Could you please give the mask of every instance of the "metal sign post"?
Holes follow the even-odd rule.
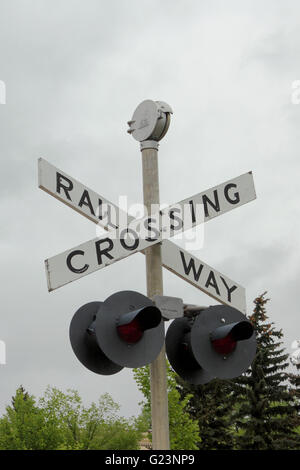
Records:
[[[169,126],[171,109],[166,103],[154,102],[147,100],[140,104],[136,110],[131,121],[128,122],[130,128],[128,132],[137,140],[141,142],[142,163],[143,175],[143,192],[145,209],[149,218],[153,213],[153,207],[159,207],[160,200],[159,195],[158,150],[159,145],[158,141],[164,136],[167,131]],[[155,450],[170,450],[169,433],[167,379],[165,351],[165,343],[160,353],[154,361],[150,365],[151,409],[152,421],[152,448]],[[161,250],[161,246],[159,243],[145,249],[146,263],[147,287],[147,294],[150,299],[163,295],[162,259]]]
[[[154,450],[164,449],[169,450],[169,433],[168,404],[165,349],[165,344],[156,359],[150,366],[151,403],[152,423],[152,445]],[[151,214],[151,206],[154,204],[159,204],[159,188],[158,165],[158,142],[149,142],[149,147],[141,149],[142,153],[143,173],[143,184],[144,204],[150,217]],[[147,293],[148,297],[152,299],[157,295],[163,295],[162,260],[160,243],[146,249],[145,253],[146,259]]]

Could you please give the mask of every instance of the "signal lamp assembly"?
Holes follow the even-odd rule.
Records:
[[[161,313],[151,300],[143,295],[133,291],[123,291],[114,294],[103,302],[91,302],[81,307],[75,314],[70,325],[69,335],[72,348],[79,361],[90,370],[96,373],[104,375],[111,375],[117,373],[124,367],[140,367],[150,363],[157,357],[163,345],[164,339],[164,328]]]
[[[206,383],[215,378],[227,379],[239,376],[251,365],[256,353],[256,341],[253,326],[242,313],[233,308],[225,306],[212,306],[202,310],[196,317],[186,317],[174,320],[166,332],[166,349],[169,361],[176,372],[186,381],[196,385]]]

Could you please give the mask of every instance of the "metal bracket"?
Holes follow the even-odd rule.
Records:
[[[157,141],[151,140],[146,140],[141,142],[140,143],[140,149],[141,151],[145,149],[154,149],[158,150],[159,146],[159,143]]]

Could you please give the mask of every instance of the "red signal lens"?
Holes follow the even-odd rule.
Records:
[[[212,341],[212,344],[214,348],[217,353],[227,355],[225,354],[230,354],[235,348],[237,343],[233,338],[230,332],[228,335],[223,338],[216,339]]]
[[[141,329],[139,321],[135,317],[130,323],[117,326],[117,330],[119,335],[122,340],[130,344],[134,344],[136,343],[142,338],[143,334],[143,330]]]

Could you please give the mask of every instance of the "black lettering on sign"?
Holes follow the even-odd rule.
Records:
[[[153,227],[150,225],[152,221],[156,222],[156,219],[150,217],[144,220],[144,226],[148,233],[149,235],[149,231],[154,233],[156,235],[152,237],[153,238],[149,237],[145,238],[146,241],[150,242],[154,241],[158,239],[160,235],[160,232],[156,229],[158,228]]]
[[[177,222],[177,226],[172,223],[170,225],[170,229],[173,231],[182,229],[183,225],[183,223],[182,218],[176,216],[174,213],[181,213],[181,209],[179,208],[175,208],[169,211],[169,218],[172,220]]]
[[[203,266],[201,263],[197,271],[196,272],[195,261],[193,258],[190,258],[189,264],[187,265],[184,254],[181,250],[180,253],[180,254],[184,270],[185,274],[189,276],[190,271],[191,271],[192,269],[194,278],[197,283],[199,279],[203,268]]]
[[[216,291],[216,292],[220,297],[220,292],[217,284],[215,276],[213,271],[210,271],[209,275],[206,282],[205,287],[209,287],[209,286],[213,287]]]
[[[192,219],[192,223],[195,223],[196,222],[196,218],[195,214],[194,203],[192,199],[191,201],[189,201],[191,212]]]
[[[237,286],[235,285],[233,285],[230,289],[226,282],[224,278],[221,275],[220,277],[226,288],[227,289],[228,301],[231,302],[231,295],[233,291],[237,289]]]
[[[230,198],[229,194],[229,190],[232,188],[237,188],[237,185],[232,183],[228,184],[227,184],[224,189],[224,194],[227,201],[232,204],[236,204],[240,202],[240,197],[238,192],[235,192],[234,195],[235,198],[234,199]]]
[[[86,264],[81,268],[78,268],[78,269],[73,266],[71,262],[74,256],[79,255],[84,255],[84,251],[80,250],[75,250],[68,255],[66,262],[67,266],[69,270],[75,273],[82,273],[86,271],[90,265]]]
[[[95,214],[93,208],[88,191],[86,190],[84,190],[80,200],[78,206],[81,207],[84,205],[88,207],[89,207],[90,211],[93,216],[95,216]]]
[[[102,199],[99,198],[98,201],[98,207],[99,217],[98,215],[99,220],[102,220],[103,218],[102,212],[103,210],[103,203]]]
[[[202,201],[204,206],[204,209],[205,217],[209,217],[208,204],[217,212],[221,211],[220,210],[220,207],[218,195],[217,190],[214,190],[213,195],[214,193],[214,202],[209,199],[207,195],[204,194],[202,197]]]
[[[72,201],[71,196],[70,198],[69,192],[73,190],[73,182],[69,179],[58,172],[56,172],[56,192],[59,194],[61,194],[61,189],[63,189],[66,197],[67,197],[67,199]],[[63,179],[66,183],[67,181],[67,185],[65,184],[63,184]]]
[[[134,230],[129,228],[126,228],[122,230],[120,234],[120,242],[123,248],[124,248],[130,251],[136,250],[139,244],[139,239],[137,234]],[[131,233],[132,234],[134,239],[133,241],[133,245],[127,245],[125,240],[124,235],[127,233]]]
[[[113,241],[109,238],[104,238],[106,239],[101,239],[96,241],[95,244],[97,256],[98,264],[101,265],[102,263],[102,255],[106,256],[109,259],[114,259],[114,257],[110,254],[107,252],[111,251],[114,247]],[[104,243],[108,243],[108,246],[103,249],[100,248],[100,245]]]

